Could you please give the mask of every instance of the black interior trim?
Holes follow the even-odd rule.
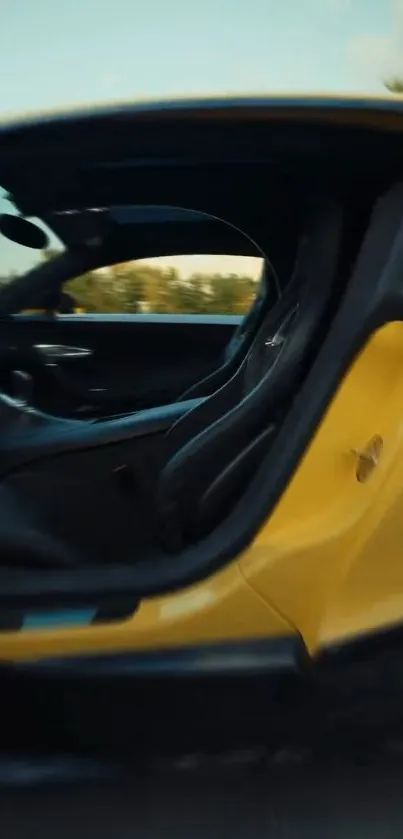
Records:
[[[121,103],[113,106],[71,111],[57,114],[33,116],[0,125],[0,135],[4,148],[16,163],[26,156],[27,149],[46,160],[51,157],[56,145],[63,155],[70,158],[79,157],[84,148],[94,161],[94,150],[99,153],[105,167],[105,153],[111,150],[111,135],[121,137],[119,168],[128,162],[124,157],[142,167],[155,160],[157,151],[166,160],[189,159],[199,162],[211,158],[240,161],[250,150],[250,158],[259,161],[262,156],[267,159],[274,148],[281,149],[289,156],[290,146],[297,151],[304,152],[310,143],[312,130],[328,129],[337,145],[345,128],[351,134],[378,130],[379,134],[398,132],[402,125],[402,105],[396,97],[372,99],[300,96],[296,97],[233,97],[170,101],[132,105]],[[267,123],[273,138],[268,146],[266,138],[253,136],[256,125],[260,127]],[[329,159],[329,150],[318,142],[318,151]],[[232,139],[232,144],[222,143],[225,128]],[[79,132],[86,141],[79,148],[75,141]],[[205,141],[212,131],[217,141],[213,145]],[[165,126],[163,131],[156,130],[156,124]],[[245,139],[250,134],[250,145],[246,146]],[[20,179],[23,185],[25,172],[21,172]],[[195,141],[189,144],[189,133]],[[362,143],[360,157],[364,157]]]
[[[79,419],[94,417],[119,417],[146,409],[204,396],[211,391],[190,394],[187,390],[194,382],[202,379],[223,362],[227,348],[242,317],[165,316],[129,315],[122,317],[89,318],[78,315],[52,317],[24,315],[2,321],[0,325],[0,391],[19,397],[49,415]],[[63,377],[57,381],[34,347],[38,344],[88,348],[89,356],[82,359],[62,359],[59,364]],[[24,380],[13,371],[25,371]]]
[[[58,627],[91,625],[120,622],[133,617],[137,610],[139,605],[139,601],[127,599],[126,602],[120,599],[117,603],[109,602],[99,604],[96,610],[92,609],[89,605],[89,612],[93,611],[93,615],[87,623],[74,620],[74,614],[77,610],[82,613],[83,608],[83,604],[79,604],[71,603],[68,610],[72,615],[72,622],[69,624],[68,616],[63,616],[63,621],[57,623]],[[23,630],[25,622],[27,617],[32,618],[36,614],[28,614],[22,609],[14,608],[16,609],[0,609],[0,631],[8,631]],[[54,610],[45,610],[44,617],[48,616],[50,619],[49,623],[43,623],[42,626],[48,626],[52,625],[52,617],[55,618]],[[37,622],[37,629],[41,623]]]
[[[202,398],[173,403],[162,407],[148,409],[117,418],[105,419],[101,421],[73,420],[59,418],[13,404],[13,400],[2,395],[0,399],[0,428],[2,424],[2,412],[6,412],[5,420],[8,424],[10,411],[15,413],[12,429],[4,433],[0,445],[0,476],[4,477],[13,468],[51,455],[82,451],[140,437],[166,432],[175,421],[202,402]]]
[[[391,625],[360,632],[352,636],[347,637],[322,647],[317,657],[318,664],[324,668],[332,668],[349,664],[357,664],[367,661],[373,661],[375,657],[383,654],[387,655],[396,654],[402,659],[403,647],[403,626],[401,622]]]

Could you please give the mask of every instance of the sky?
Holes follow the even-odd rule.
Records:
[[[383,76],[403,70],[403,0],[201,0],[65,0],[0,0],[0,115],[114,99],[132,99],[195,94],[282,91],[381,91]]]
[[[384,78],[403,72],[403,0],[201,0],[54,0],[0,0],[0,116],[113,100],[132,100],[193,95],[282,92],[332,92],[382,93]]]

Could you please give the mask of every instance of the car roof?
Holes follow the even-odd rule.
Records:
[[[339,94],[324,93],[308,94],[272,94],[213,95],[192,97],[182,96],[154,99],[118,100],[83,104],[4,115],[0,120],[0,131],[31,126],[40,123],[113,116],[122,113],[141,116],[142,114],[165,115],[181,114],[214,111],[218,113],[240,111],[268,110],[314,110],[318,112],[337,111],[348,111],[352,114],[363,111],[376,113],[403,114],[403,95],[379,94],[358,95],[349,93]]]
[[[313,96],[278,95],[187,98],[140,102],[117,102],[22,117],[0,124],[0,184],[7,190],[19,212],[44,218],[50,213],[71,209],[152,204],[195,209],[228,221],[251,235],[255,241],[273,240],[285,229],[299,226],[299,218],[304,215],[307,196],[318,190],[345,191],[363,195],[369,188],[375,195],[401,170],[401,135],[403,131],[403,97],[372,97],[317,95]]]
[[[48,215],[43,219],[47,225],[66,247],[74,247],[83,243],[87,240],[99,238],[108,249],[120,260],[119,254],[128,254],[132,258],[202,253],[243,255],[248,256],[260,256],[261,254],[256,244],[237,228],[199,212],[169,206],[144,206],[129,205],[122,207],[113,207],[109,209],[70,213],[57,213]]]

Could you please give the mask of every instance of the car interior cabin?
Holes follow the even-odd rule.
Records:
[[[342,733],[375,741],[376,731],[400,719],[402,577],[401,568],[401,420],[403,209],[402,156],[403,110],[400,102],[289,99],[232,100],[122,106],[28,119],[0,125],[0,673],[3,702],[2,748],[125,754],[156,749],[218,748],[239,744],[306,742],[320,749],[329,734],[341,745]]]
[[[1,217],[2,245],[19,244],[57,250],[2,285],[0,292],[1,341],[0,350],[0,509],[4,510],[0,530],[0,601],[17,595],[46,602],[73,592],[78,602],[108,593],[148,595],[171,591],[201,579],[232,560],[251,542],[288,483],[334,388],[366,334],[385,319],[390,299],[374,308],[368,284],[360,305],[364,315],[347,341],[347,326],[357,314],[352,278],[363,241],[375,249],[387,215],[376,216],[377,201],[392,189],[389,223],[393,227],[393,186],[396,182],[401,139],[387,120],[374,130],[366,110],[355,120],[341,107],[337,121],[329,110],[272,108],[262,104],[113,110],[17,123],[0,128],[0,182],[10,209]],[[228,254],[261,259],[261,269],[249,310],[241,313],[66,312],[58,308],[61,296],[76,279],[117,264],[176,254]],[[326,377],[320,373],[323,352],[344,333]]]

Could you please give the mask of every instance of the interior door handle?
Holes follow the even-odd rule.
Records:
[[[77,359],[89,357],[93,354],[93,351],[89,348],[64,345],[44,344],[37,344],[34,347],[44,359],[46,363],[57,363],[64,360],[73,359]]]

